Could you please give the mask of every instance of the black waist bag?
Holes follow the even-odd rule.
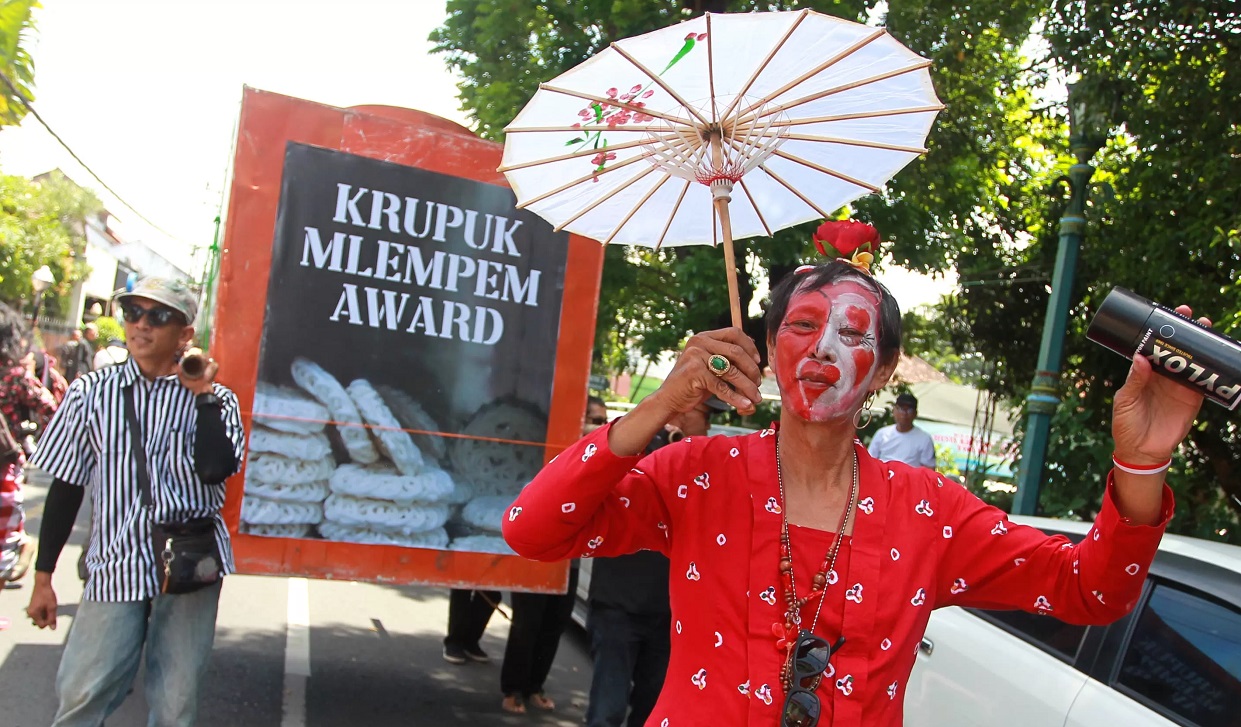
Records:
[[[152,523],[153,546],[156,556],[161,593],[172,594],[190,593],[214,584],[222,578],[222,563],[215,535],[214,518],[200,517],[181,522]],[[141,427],[136,414],[132,386],[126,389],[125,412],[131,435],[133,454],[135,458],[143,506],[152,511],[151,487]]]
[[[214,518],[204,517],[183,522],[165,523],[153,523],[152,530],[155,552],[159,563],[161,592],[171,594],[189,593],[213,584],[222,578],[222,566],[215,534]]]

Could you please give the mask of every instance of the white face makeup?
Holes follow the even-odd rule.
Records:
[[[857,282],[845,280],[817,290],[794,294],[776,337],[774,362],[784,405],[803,419],[818,422],[850,417],[867,394],[877,371],[878,324],[879,320],[878,302],[873,292]]]

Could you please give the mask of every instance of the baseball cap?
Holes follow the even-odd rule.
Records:
[[[917,398],[908,393],[902,393],[896,397],[895,402],[896,406],[908,406],[916,409],[918,404]]]
[[[151,276],[138,279],[132,290],[123,292],[115,296],[117,301],[123,301],[134,298],[146,298],[163,304],[183,314],[189,324],[194,324],[198,311],[198,303],[197,296],[184,281]]]
[[[731,406],[713,394],[712,396],[705,400],[704,404],[713,412],[725,412],[731,410]]]

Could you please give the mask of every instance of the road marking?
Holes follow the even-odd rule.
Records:
[[[281,727],[304,727],[306,723],[306,683],[310,673],[309,608],[308,585],[306,578],[287,578],[288,596],[283,698]]]

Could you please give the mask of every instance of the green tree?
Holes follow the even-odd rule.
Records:
[[[1126,361],[1084,339],[1084,331],[1101,301],[1117,284],[1169,305],[1188,302],[1216,319],[1216,328],[1236,338],[1241,332],[1241,210],[1241,171],[1234,162],[1241,152],[1241,135],[1227,110],[1241,91],[1241,19],[1233,3],[1192,1],[1167,4],[1151,0],[1110,3],[1057,0],[1045,26],[1052,62],[1079,75],[1094,104],[1107,110],[1115,133],[1096,161],[1096,179],[1111,187],[1095,187],[1080,259],[1065,347],[1064,402],[1054,418],[1041,506],[1044,512],[1092,514],[1099,505],[1103,487],[1097,476],[1083,482],[1083,472],[1104,473],[1110,464],[1110,398],[1127,371]],[[968,260],[981,284],[964,288],[950,306],[972,335],[977,349],[1002,372],[992,384],[1021,399],[1033,376],[1046,301],[1046,288],[1057,247],[1055,220],[1064,209],[1064,197],[1057,192],[1040,225],[1030,224],[1030,244],[1020,249],[975,249]],[[1178,500],[1174,531],[1241,542],[1241,435],[1224,409],[1208,403],[1168,476]],[[1056,149],[1065,158],[1063,140]]]
[[[34,0],[0,0],[0,72],[5,77],[0,80],[0,126],[19,124],[27,112],[26,104],[34,100],[34,63],[24,46],[34,29],[33,9],[40,5]]]
[[[58,301],[65,300],[71,286],[88,273],[83,253],[85,242],[83,221],[103,208],[94,195],[58,174],[52,174],[37,182],[14,176],[0,175],[0,299],[20,307],[29,305],[32,295],[31,274],[44,264],[50,267],[56,280],[46,299],[51,311],[64,315],[56,306]]]

